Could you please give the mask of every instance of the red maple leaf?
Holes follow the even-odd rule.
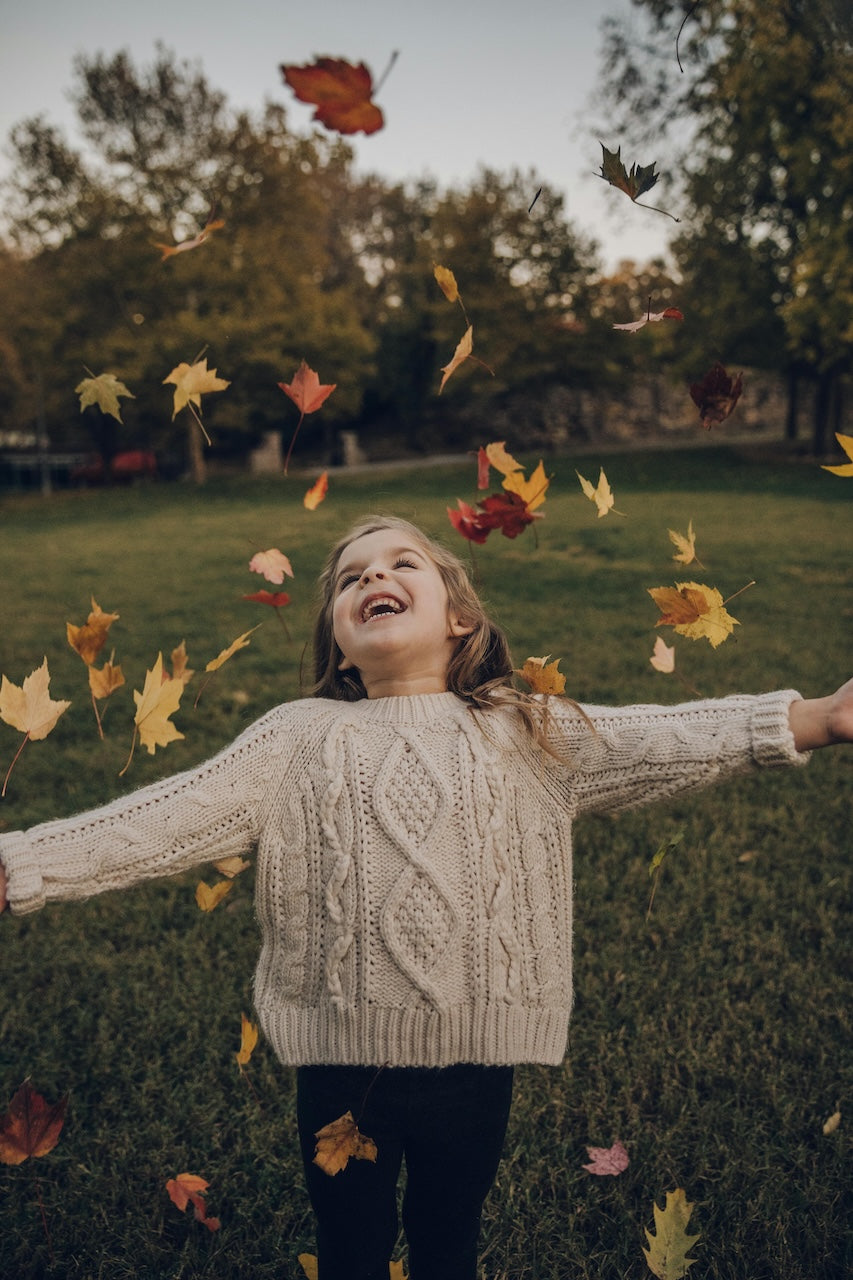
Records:
[[[475,508],[457,498],[458,511],[447,508],[449,519],[458,532],[468,540],[483,545],[492,530],[499,529],[504,536],[511,539],[517,537],[526,527],[542,517],[540,513],[531,510],[520,495],[510,492],[493,494],[478,502]]]
[[[369,136],[384,125],[383,113],[371,100],[373,85],[371,73],[364,63],[352,64],[343,59],[319,56],[314,63],[304,66],[283,63],[280,68],[285,81],[291,87],[297,99],[316,106],[313,118],[328,128],[343,134],[362,132]]]
[[[702,425],[708,429],[715,423],[723,422],[732,412],[742,392],[743,376],[742,372],[733,379],[720,363],[716,362],[701,381],[690,386],[690,395],[700,412]]]
[[[336,384],[320,384],[318,375],[303,359],[296,373],[290,383],[279,382],[279,386],[297,406],[300,410],[300,417],[293,435],[284,464],[284,473],[287,474],[288,466],[294,443],[305,415],[312,413],[319,409],[328,397],[336,388]]]
[[[455,511],[448,507],[447,511],[449,519],[458,532],[469,541],[482,545],[486,540],[490,531],[496,526],[492,523],[483,523],[483,513],[460,499],[456,499],[459,510]]]

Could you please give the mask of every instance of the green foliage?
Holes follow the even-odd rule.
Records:
[[[498,1280],[639,1280],[651,1201],[678,1184],[697,1205],[703,1275],[711,1279],[841,1277],[850,1268],[845,1127],[825,1138],[821,1123],[850,1092],[851,989],[844,963],[850,886],[847,758],[842,751],[818,753],[807,769],[733,780],[718,789],[616,819],[590,818],[576,827],[575,1005],[569,1055],[561,1068],[520,1068],[506,1155],[483,1219],[483,1268]],[[249,1012],[257,939],[248,872],[223,906],[206,915],[194,905],[194,875],[2,922],[0,1101],[9,1099],[26,1074],[46,1097],[72,1094],[61,1142],[37,1169],[56,1258],[51,1266],[29,1169],[0,1169],[0,1273],[25,1280],[269,1279],[298,1275],[297,1253],[315,1251],[295,1136],[294,1078],[259,1045],[248,1068],[260,1107],[236,1067],[241,1011]],[[168,487],[3,500],[0,574],[5,585],[0,669],[18,680],[47,654],[54,696],[74,699],[51,738],[23,753],[0,817],[5,830],[84,808],[203,759],[278,700],[297,696],[310,680],[309,633],[315,575],[330,542],[365,510],[391,510],[416,520],[468,555],[446,521],[445,505],[474,488],[471,465],[333,476],[329,499],[313,514],[301,508],[302,479],[209,484],[203,494]],[[724,449],[611,457],[606,467],[628,519],[597,522],[573,477],[589,458],[558,458],[537,540],[494,538],[472,552],[481,592],[510,635],[518,665],[529,653],[561,656],[571,695],[598,701],[676,701],[680,690],[649,667],[655,612],[645,589],[672,562],[666,528],[695,524],[710,578],[726,591],[759,580],[739,603],[740,633],[719,650],[679,643],[677,660],[705,695],[793,685],[810,697],[847,674],[851,606],[846,566],[833,550],[850,511],[847,489],[817,468],[769,464]],[[135,688],[155,655],[186,637],[191,666],[210,657],[260,617],[240,596],[258,584],[246,567],[253,551],[278,544],[294,562],[289,643],[272,618],[210,683],[197,709],[174,717],[187,738],[152,757],[138,753],[128,777],[117,779],[130,739],[131,691],[119,691],[106,710],[104,744],[96,738],[82,663],[65,640],[65,621],[84,618],[91,597],[122,615],[109,634]],[[186,1168],[209,1179],[208,1204],[224,1225],[214,1237],[173,1209],[163,1184]],[[587,1145],[619,1137],[632,1161],[619,1179],[594,1179],[581,1169]],[[683,827],[685,838],[668,866],[648,923],[648,862],[661,843]]]

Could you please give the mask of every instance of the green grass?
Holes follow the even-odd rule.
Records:
[[[641,1251],[655,1198],[680,1185],[694,1204],[696,1275],[715,1280],[839,1280],[853,1268],[849,1166],[851,1007],[849,956],[850,751],[818,752],[808,768],[735,780],[705,794],[610,820],[587,819],[576,828],[576,1001],[568,1056],[562,1068],[521,1067],[505,1159],[483,1219],[483,1274],[498,1280],[639,1280],[648,1274]],[[49,1099],[70,1093],[67,1124],[53,1153],[15,1168],[0,1166],[0,1276],[92,1280],[288,1280],[301,1274],[295,1256],[314,1247],[296,1150],[293,1076],[260,1045],[249,1068],[254,1093],[235,1065],[241,1010],[249,1012],[256,941],[249,872],[226,903],[209,915],[195,908],[194,875],[2,922],[0,944],[0,1108],[26,1076]],[[473,495],[473,464],[333,477],[328,501],[312,514],[300,505],[305,481],[216,481],[199,493],[179,486],[0,499],[0,580],[3,584],[0,671],[17,683],[48,656],[52,696],[73,701],[48,740],[26,745],[0,804],[0,831],[85,808],[208,756],[275,702],[298,695],[316,574],[329,542],[357,516],[376,509],[410,516],[466,554],[443,509]],[[675,638],[682,675],[706,695],[794,686],[808,697],[826,692],[849,673],[852,614],[849,562],[852,485],[812,467],[713,450],[608,457],[605,468],[625,517],[598,520],[578,488],[573,457],[555,459],[545,519],[514,542],[496,535],[473,553],[479,589],[511,637],[518,665],[530,654],[560,656],[572,696],[597,701],[678,701],[682,687],[649,667],[657,613],[645,589],[695,577],[729,594],[756,580],[729,608],[742,624],[722,647]],[[192,667],[198,668],[262,618],[265,624],[210,683],[193,711],[197,674],[174,721],[186,737],[151,757],[138,748],[126,778],[117,777],[130,749],[133,702],[147,666],[185,637]],[[65,642],[65,622],[84,622],[91,597],[122,616],[109,636],[129,679],[105,712],[106,740],[98,739],[82,663]],[[289,642],[274,617],[239,598],[264,584],[246,569],[252,552],[273,545],[294,562]],[[208,1177],[210,1209],[224,1224],[215,1236],[179,1214],[165,1195],[165,1180],[186,1169]],[[620,1178],[593,1178],[583,1170],[587,1145],[607,1145],[619,1137],[632,1160]],[[666,528],[685,530],[692,518],[705,571],[677,571]],[[683,826],[686,838],[665,864],[650,920],[648,863],[658,844]],[[0,769],[4,774],[21,736],[0,724]],[[824,1137],[821,1124],[840,1106],[841,1128]],[[38,1182],[50,1231],[49,1250],[38,1209]],[[576,465],[594,480],[598,470],[585,458]]]

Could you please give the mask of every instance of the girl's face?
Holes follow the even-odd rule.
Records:
[[[335,640],[343,655],[339,669],[356,668],[369,697],[445,691],[448,665],[459,639],[473,630],[450,613],[446,586],[436,565],[423,546],[397,529],[382,529],[353,540],[342,552],[335,576],[332,620]]]

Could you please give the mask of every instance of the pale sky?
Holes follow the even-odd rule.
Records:
[[[597,240],[606,270],[626,256],[641,261],[663,252],[673,224],[658,214],[633,206],[627,197],[595,176],[601,161],[599,139],[614,150],[621,140],[596,129],[604,114],[591,103],[598,76],[601,18],[629,10],[628,0],[377,0],[184,0],[178,3],[153,0],[0,0],[0,136],[4,153],[0,173],[9,171],[5,144],[12,124],[39,113],[77,142],[69,93],[73,83],[72,60],[77,53],[112,55],[127,48],[138,67],[151,63],[159,39],[180,58],[200,65],[212,87],[224,91],[232,107],[259,111],[267,99],[287,104],[290,127],[307,132],[313,108],[296,101],[277,69],[282,62],[308,63],[321,54],[366,62],[377,80],[396,49],[400,56],[376,99],[385,113],[385,128],[371,136],[353,138],[358,168],[396,180],[428,174],[442,183],[466,183],[482,164],[503,171],[531,168],[565,196],[567,216],[578,229]],[[661,166],[662,157],[624,152],[622,159]],[[536,191],[519,191],[526,208]]]

